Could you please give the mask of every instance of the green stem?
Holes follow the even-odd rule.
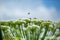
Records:
[[[2,37],[1,26],[0,27],[0,39],[3,40]]]
[[[46,25],[45,31],[41,40],[44,40],[49,27],[50,26]],[[47,27],[48,27],[48,28],[47,29]]]
[[[46,29],[43,36],[41,40],[44,40],[45,37],[47,32],[47,29]]]
[[[53,32],[53,36],[55,34],[56,28],[54,28]],[[53,27],[55,27],[54,24]]]
[[[41,27],[37,35],[37,39],[35,40],[39,40],[39,38],[41,31],[42,27]]]

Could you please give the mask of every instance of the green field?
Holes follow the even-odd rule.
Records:
[[[60,40],[60,22],[55,22],[48,20],[43,20],[35,18],[23,18],[15,20],[10,20],[0,21],[0,37],[1,35],[0,39],[5,40]]]

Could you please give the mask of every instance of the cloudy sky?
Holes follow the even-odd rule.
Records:
[[[30,18],[28,17],[35,18],[36,17],[37,18],[44,19],[55,20],[59,20],[60,18],[60,0],[0,0],[0,20],[7,20],[21,18]],[[26,14],[29,13],[30,13],[30,15]]]

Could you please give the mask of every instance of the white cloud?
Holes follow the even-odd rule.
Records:
[[[0,8],[0,19],[4,19],[2,20],[7,19],[18,18],[25,17],[29,17],[26,13],[31,10],[29,9],[25,9],[24,11],[24,9],[13,6],[12,7],[4,6],[1,5]]]
[[[39,6],[39,7],[37,7],[37,10],[40,15],[40,17],[42,17],[43,19],[54,19],[54,18],[57,17],[57,13],[59,12],[56,9],[55,7],[52,6],[52,7],[49,8],[44,6]],[[55,17],[52,16],[55,16]],[[53,18],[52,17],[53,17]]]
[[[0,19],[8,19],[21,17],[32,17],[30,18],[37,17],[43,19],[58,19],[56,18],[60,16],[56,14],[59,13],[54,6],[53,6],[49,8],[45,7],[42,3],[41,5],[37,7],[37,10],[34,10],[34,8],[32,9],[28,7],[29,8],[25,8],[25,9],[20,7],[19,9],[18,7],[14,5],[14,6],[9,7],[5,5],[2,6],[1,4],[0,8]],[[26,13],[30,12],[32,14],[29,15]]]
[[[15,18],[16,15],[17,17],[17,13],[19,16],[18,12],[20,12],[15,10],[17,9],[13,7],[11,8],[4,6],[1,5],[0,8],[0,19],[8,19]],[[13,8],[14,8],[14,9],[13,10]]]

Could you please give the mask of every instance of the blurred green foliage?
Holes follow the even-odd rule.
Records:
[[[59,22],[55,22],[48,20],[42,20],[35,18],[31,19],[33,18],[20,18],[22,19],[15,20],[1,21],[0,22],[0,31],[2,34],[2,36],[1,36],[3,40],[60,40],[60,20]]]

